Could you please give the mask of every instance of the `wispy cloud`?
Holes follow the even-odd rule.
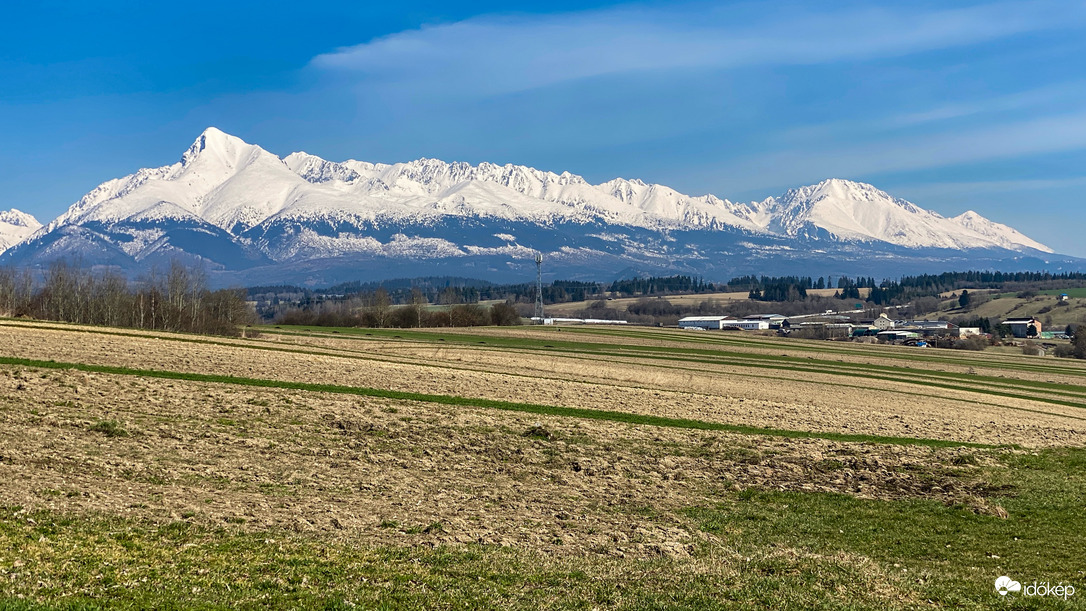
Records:
[[[1034,119],[1048,116],[1058,119],[1062,115],[1073,115],[1086,111],[1086,81],[1071,80],[994,96],[965,92],[966,98],[891,112],[883,110],[865,118],[846,118],[782,129],[774,137],[774,142],[783,148],[825,147],[835,142],[848,141],[857,147],[872,141],[900,141],[903,136],[916,140],[916,133],[929,133],[923,139],[945,139],[952,136],[938,136],[939,132],[960,132],[979,123],[997,131],[1009,129],[1013,122],[1026,117]],[[957,136],[970,141],[977,139],[971,131]],[[1051,141],[1053,147],[1063,147],[1062,138]]]
[[[1056,190],[1086,186],[1086,176],[1077,176],[1068,178],[1046,179],[998,180],[980,181],[946,181],[909,184],[908,189],[910,197],[926,197],[930,196],[947,197],[966,195],[1004,194]]]
[[[756,65],[808,65],[849,60],[869,60],[974,44],[1023,33],[1073,26],[1086,20],[1086,7],[1078,3],[1012,2],[958,8],[916,9],[893,4],[882,7],[845,7],[815,14],[803,5],[766,3],[756,13],[742,7],[717,8],[710,4],[672,4],[656,8],[622,8],[541,16],[489,16],[402,32],[313,58],[310,66],[322,72],[365,81],[366,87],[380,87],[414,93],[482,96],[528,90],[580,79],[666,70],[724,69]]]
[[[1073,150],[1086,149],[1086,111],[989,125],[974,128],[860,143],[845,141],[834,145],[814,144],[790,150],[781,150],[751,157],[729,167],[727,171],[740,188],[752,188],[762,182],[771,182],[779,177],[781,168],[786,168],[796,180],[811,180],[834,176],[847,178],[882,173],[910,171],[969,163]]]

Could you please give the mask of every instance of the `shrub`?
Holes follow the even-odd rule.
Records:
[[[521,318],[516,308],[510,301],[493,304],[489,311],[491,324],[498,326],[509,326],[521,324]]]
[[[989,343],[988,339],[983,336],[972,336],[970,337],[960,339],[954,342],[953,348],[957,349],[979,351],[983,351],[988,347]]]

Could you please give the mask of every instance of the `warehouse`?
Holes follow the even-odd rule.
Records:
[[[726,320],[722,321],[722,328],[735,328],[743,330],[765,330],[770,328],[770,323],[766,320],[751,320],[745,319],[743,320]]]
[[[678,322],[679,327],[685,329],[711,329],[718,330],[723,328],[721,323],[727,319],[727,317],[721,316],[691,316],[680,319]]]
[[[727,329],[756,330],[765,330],[770,328],[770,323],[765,320],[743,320],[733,319],[722,316],[691,316],[679,320],[678,324],[680,328],[689,329],[710,329],[714,330]]]

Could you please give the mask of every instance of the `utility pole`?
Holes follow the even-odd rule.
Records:
[[[536,253],[537,275],[537,291],[535,309],[535,316],[538,320],[538,324],[544,324],[544,315],[542,289],[541,272],[541,266],[543,258],[541,253]]]

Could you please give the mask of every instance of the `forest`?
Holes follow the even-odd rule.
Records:
[[[0,267],[0,316],[27,317],[80,324],[224,335],[239,335],[243,326],[254,322],[254,315],[243,290],[209,290],[206,275],[200,268],[190,268],[174,261],[167,271],[133,279],[114,272],[94,272],[58,259],[50,265],[40,278],[30,271]]]

